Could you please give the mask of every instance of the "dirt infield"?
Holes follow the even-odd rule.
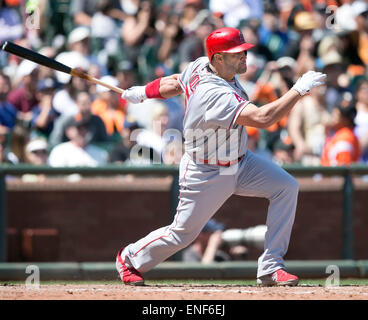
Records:
[[[267,287],[228,285],[191,285],[187,284],[163,285],[148,285],[141,287],[133,287],[116,284],[59,284],[41,285],[39,289],[27,289],[25,285],[15,284],[5,284],[0,286],[0,300],[368,300],[368,286],[359,286],[351,285],[347,286],[331,287],[304,285],[296,287]]]

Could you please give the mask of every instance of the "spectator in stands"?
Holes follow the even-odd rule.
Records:
[[[153,110],[152,121],[151,125],[147,128],[142,130],[136,137],[137,145],[145,149],[151,150],[150,159],[156,163],[161,163],[164,151],[167,144],[172,140],[179,139],[179,137],[171,135],[172,132],[168,130],[169,118],[168,107],[163,103],[158,100]]]
[[[331,112],[333,108],[337,105],[342,98],[343,93],[347,91],[347,89],[341,81],[342,77],[346,71],[346,66],[343,62],[343,58],[341,54],[342,47],[340,39],[336,36],[327,36],[322,39],[318,46],[318,56],[319,62],[322,66],[322,72],[327,74],[326,83],[327,87],[325,96],[326,98],[326,106],[328,111]]]
[[[74,19],[74,25],[80,25],[89,27],[93,26],[93,19],[95,14],[103,7],[108,6],[106,14],[107,15],[112,18],[122,21],[126,18],[126,14],[123,9],[133,6],[135,1],[103,0],[72,0],[70,7],[70,14]],[[124,3],[128,3],[128,6],[124,6]]]
[[[257,104],[262,104],[272,102],[287,92],[292,86],[295,77],[294,68],[296,63],[294,59],[290,57],[283,57],[275,61],[268,62],[260,77],[258,78],[253,95],[251,98]],[[261,148],[270,150],[272,153],[274,150],[274,146],[281,138],[281,134],[287,130],[288,115],[286,115],[276,123],[264,130],[264,134],[262,136],[262,143]]]
[[[183,38],[183,32],[180,26],[179,21],[179,15],[175,13],[171,13],[165,20],[161,19],[162,23],[162,26],[159,31],[160,32],[159,37],[160,38],[159,47],[157,51],[157,58],[159,62],[164,64],[166,68],[175,69],[175,65],[182,61],[179,56],[178,49],[182,42]]]
[[[38,137],[30,140],[27,144],[25,148],[25,162],[30,165],[44,166],[47,165],[48,159],[48,145],[46,140],[42,138]],[[43,174],[35,174],[27,173],[22,175],[22,181],[27,182],[43,182],[47,177]]]
[[[5,163],[9,164],[13,164],[17,163],[12,160],[14,160],[14,156],[10,153],[8,152],[7,148],[7,144],[8,136],[6,132],[3,132],[0,128],[0,164]]]
[[[259,129],[252,127],[247,126],[246,128],[248,139],[248,149],[254,153],[261,156],[271,160],[272,158],[272,154],[268,149],[264,149],[260,147],[260,143],[261,134]]]
[[[97,64],[93,64],[89,66],[87,73],[93,77],[97,79],[99,79],[103,76],[101,76],[101,72],[99,67]],[[93,83],[88,83],[87,88],[88,92],[90,95],[92,101],[96,99],[97,95],[96,89],[97,87],[97,85]]]
[[[235,260],[245,260],[249,249],[244,245],[243,236],[244,233],[251,229],[229,229],[225,230],[225,225],[211,218],[202,230],[199,235],[193,243],[181,252],[183,262],[200,262],[203,264]],[[259,228],[252,233],[258,232],[259,233],[257,238],[258,244],[253,241],[251,245],[259,245],[258,243],[264,244],[264,234],[257,231],[264,226],[257,226],[252,229]]]
[[[29,140],[30,132],[29,128],[24,126],[24,123],[17,121],[17,122],[11,132],[10,136],[9,147],[8,158],[12,164],[17,164],[26,162],[25,153],[25,147]]]
[[[70,15],[75,18],[74,19],[74,24],[76,25],[91,26],[92,18],[93,14],[97,11],[98,1],[99,0],[73,0],[71,1],[70,10]]]
[[[247,39],[247,42],[254,44],[254,46],[250,52],[256,56],[257,60],[262,61],[263,65],[267,63],[266,62],[274,60],[272,53],[268,48],[268,47],[261,43],[260,42],[258,30],[259,30],[259,24],[257,21],[251,20],[249,21],[244,21],[240,26],[240,30],[241,30],[243,34],[245,39]]]
[[[224,229],[224,225],[220,223],[213,219],[210,219],[198,236],[194,242],[188,247],[182,251],[182,262],[200,262],[204,264],[215,262],[227,261],[231,260],[230,256],[219,248],[222,244],[222,233]]]
[[[75,120],[69,124],[66,130],[66,134],[69,140],[68,142],[62,143],[54,147],[51,152],[49,158],[49,164],[54,167],[63,167],[84,166],[93,167],[106,164],[107,162],[107,152],[99,147],[93,145],[88,142],[88,123],[85,121],[79,121]]]
[[[30,140],[27,144],[25,148],[25,162],[30,165],[43,166],[47,165],[48,159],[48,148],[47,141],[42,138],[38,137]],[[46,177],[44,174],[38,174],[26,173],[21,176],[23,182],[41,182],[45,181]]]
[[[225,1],[209,0],[209,9],[216,14],[220,13],[223,17],[224,22],[227,26],[237,28],[242,21],[249,19],[261,19],[263,15],[264,6],[263,1],[259,0],[235,0]]]
[[[93,102],[91,107],[94,114],[100,117],[103,121],[105,125],[106,131],[110,138],[114,138],[115,135],[120,137],[120,133],[124,126],[125,114],[124,108],[120,104],[120,95],[102,86],[98,85],[96,89],[97,93],[97,99]],[[102,81],[114,86],[118,86],[118,81],[116,77],[110,76],[106,76],[101,78]]]
[[[360,158],[360,147],[358,138],[354,135],[354,120],[356,116],[356,110],[354,101],[347,99],[341,102],[333,111],[330,123],[326,126],[330,134],[326,139],[321,158],[321,165],[326,166],[349,165],[355,162],[358,162]]]
[[[19,39],[23,36],[24,32],[23,24],[19,13],[15,7],[8,6],[6,0],[0,0],[0,24],[1,28],[0,39],[0,44],[7,40],[14,41]]]
[[[100,64],[107,67],[108,69],[112,68],[115,61],[115,57],[119,52],[119,28],[117,24],[114,19],[110,16],[110,12],[114,9],[114,5],[113,1],[107,0],[99,0],[97,6],[97,11],[93,15],[91,19],[91,52],[97,59]]]
[[[5,132],[1,131],[0,132],[0,163],[5,163],[7,162],[6,151],[6,136]]]
[[[65,133],[68,124],[76,119],[85,121],[88,125],[88,141],[92,143],[100,143],[107,142],[108,138],[105,127],[104,123],[100,117],[92,113],[91,108],[92,103],[89,94],[85,91],[83,91],[78,93],[76,101],[79,111],[76,115],[71,115],[64,117],[59,121],[56,124],[49,139],[49,143],[52,147],[60,143],[67,141],[66,132]]]
[[[84,27],[80,26],[72,30],[68,36],[68,43],[69,51],[66,53],[70,55],[70,59],[75,59],[75,57],[79,55],[88,60],[90,66],[92,64],[97,64],[99,67],[102,75],[107,74],[106,66],[98,60],[98,57],[93,54],[91,48],[91,32],[89,28]]]
[[[252,127],[247,126],[246,128],[248,139],[248,149],[254,153],[257,149],[258,147],[258,143],[260,136],[259,129]]]
[[[296,51],[296,56],[295,73],[298,78],[300,76],[309,70],[315,70],[315,62],[314,51],[316,44],[316,42],[313,36],[313,32],[317,27],[318,25],[314,18],[313,13],[304,11],[298,13],[295,17],[295,27],[298,33],[299,37],[298,41],[296,41],[297,48]]]
[[[26,163],[34,165],[45,165],[47,164],[48,156],[48,146],[47,142],[44,138],[38,137],[30,140],[27,144],[25,148]]]
[[[70,15],[70,11],[71,1],[66,2],[62,0],[55,1],[43,1],[47,3],[46,10],[44,13],[44,27],[42,31],[41,37],[44,43],[51,44],[57,52],[59,47],[65,45],[65,37],[70,31],[74,24],[73,21],[75,16]]]
[[[183,31],[185,36],[190,35],[194,32],[197,25],[196,19],[199,12],[203,9],[203,5],[202,0],[186,0],[182,2],[182,7],[180,11],[180,26]]]
[[[358,84],[356,90],[356,97],[357,101],[356,106],[357,114],[355,120],[355,128],[354,132],[360,141],[360,145],[362,154],[362,160],[366,163],[368,163],[368,78],[363,78]]]
[[[36,96],[39,102],[38,105],[33,108],[32,111],[33,116],[31,122],[31,126],[32,134],[37,136],[42,135],[47,139],[52,131],[54,126],[55,119],[60,115],[53,107],[53,98],[55,91],[58,87],[58,84],[55,78],[46,78],[39,81],[37,85],[37,92]]]
[[[354,8],[354,13],[355,19],[357,26],[357,30],[359,38],[357,52],[360,58],[367,67],[368,65],[368,6],[367,2],[361,1],[355,1]]]
[[[240,75],[238,75],[238,80],[241,85],[245,90],[249,97],[251,97],[254,95],[256,87],[256,83],[262,69],[263,69],[264,65],[264,61],[263,59],[259,59],[253,52],[249,51],[247,54],[247,72]]]
[[[99,62],[98,58],[92,53],[91,48],[91,32],[89,28],[82,26],[80,26],[73,29],[69,34],[67,38],[67,50],[62,52],[57,55],[56,60],[69,66],[73,68],[81,68],[86,71],[87,71],[90,66],[94,64],[98,65],[101,74],[105,75],[107,72],[106,66]],[[64,74],[60,72],[56,72],[62,83],[67,83],[70,79],[68,74]]]
[[[193,33],[189,36],[185,37],[180,44],[178,49],[180,62],[180,66],[179,70],[183,71],[188,63],[202,56],[206,56],[205,48],[204,44],[207,37],[214,29],[214,22],[211,17],[210,13],[203,10],[197,15],[196,20],[197,24],[194,29]]]
[[[42,79],[51,77],[55,77],[55,71],[51,68],[44,66],[39,65],[39,79]],[[46,46],[44,47],[43,47],[38,51],[40,54],[45,56],[51,59],[54,59],[56,56],[56,52],[54,48],[52,47]]]
[[[18,111],[18,118],[22,120],[26,123],[30,122],[32,118],[32,110],[38,103],[36,95],[36,90],[39,77],[39,70],[36,64],[28,60],[23,60],[20,64],[17,69],[16,78],[16,87],[10,92],[8,96],[8,100]]]
[[[294,162],[295,162],[294,155],[294,148],[295,148],[289,136],[285,134],[285,130],[281,135],[280,139],[274,144],[273,149],[273,154],[272,161],[276,163],[281,166],[286,164],[290,164]]]
[[[238,78],[251,100],[259,104],[274,100],[288,87],[289,79],[295,78],[305,67],[318,69],[328,74],[326,93],[316,99],[317,91],[306,97],[305,109],[303,100],[293,109],[289,120],[287,116],[274,127],[259,131],[258,151],[272,150],[283,158],[286,150],[274,149],[286,134],[287,127],[293,140],[295,160],[305,164],[315,164],[320,161],[320,143],[323,139],[321,122],[326,113],[331,113],[347,91],[357,98],[356,133],[360,140],[363,160],[368,162],[368,139],[365,134],[365,98],[358,98],[364,95],[366,85],[356,86],[356,81],[367,73],[368,3],[363,0],[336,2],[338,9],[335,15],[325,14],[330,1],[269,1],[231,0],[227,1],[195,0],[167,0],[161,1],[127,0],[112,0],[28,1],[28,7],[39,8],[41,29],[32,33],[24,27],[30,14],[19,15],[16,11],[22,8],[19,0],[0,0],[0,42],[7,40],[17,41],[22,46],[35,49],[41,48],[40,52],[74,68],[80,68],[98,78],[111,74],[119,78],[118,86],[124,89],[181,69],[187,62],[204,53],[202,43],[211,28],[233,25],[241,29],[247,41],[256,45],[247,56],[248,71]],[[39,105],[36,92],[37,81],[50,77],[52,70],[40,67],[30,62],[0,51],[0,66],[12,82],[12,90],[4,101],[5,94],[0,92],[0,127],[8,131],[12,162],[25,162],[23,150],[28,138],[32,117],[32,109]],[[111,134],[121,140],[124,135],[124,125],[127,113],[134,116],[140,127],[149,127],[151,123],[151,113],[156,102],[147,101],[133,107],[119,97],[103,98],[95,85],[67,74],[57,73],[57,79],[65,86],[56,92],[52,102],[53,108],[61,114],[54,122],[55,127],[78,114],[79,108],[76,102],[78,93],[87,91],[93,104],[93,112],[103,119],[110,140]],[[169,121],[166,127],[182,130],[183,106],[182,96],[163,101],[169,109]],[[179,143],[170,143],[164,150],[169,156]],[[276,62],[281,55],[285,66],[281,68]],[[287,63],[295,70],[293,75],[287,67]],[[0,91],[4,82],[0,72]],[[325,98],[319,103],[320,109],[316,108],[319,98]]]
[[[0,72],[0,131],[4,133],[9,132],[14,126],[16,122],[17,110],[12,104],[8,102],[7,98],[10,91],[11,85],[10,78]]]
[[[299,100],[289,114],[288,127],[289,134],[295,147],[294,154],[295,161],[300,162],[305,165],[319,165],[322,151],[325,139],[325,124],[329,122],[330,114],[326,109],[325,99],[326,87],[322,86]]]
[[[152,2],[148,1],[139,1],[139,6],[132,10],[132,12],[125,20],[121,31],[124,44],[123,50],[125,55],[126,60],[130,62],[134,67],[138,67],[137,62],[138,58],[143,50],[147,40],[154,41],[155,33],[155,8]],[[147,59],[147,57],[142,57],[142,59]]]
[[[137,80],[136,74],[131,66],[127,66],[123,64],[117,68],[116,77],[118,81],[118,87],[125,90],[129,88],[135,84]],[[119,97],[119,104],[122,109],[126,114],[127,112],[128,106],[128,102],[125,100],[120,96]]]
[[[125,162],[130,163],[141,162],[137,160],[136,162],[137,158],[131,158],[131,152],[132,148],[136,145],[136,140],[132,137],[132,133],[141,129],[137,121],[131,115],[127,115],[124,122],[124,127],[121,132],[122,140],[116,143],[112,149],[109,153],[108,163],[121,164]],[[142,154],[138,154],[138,156],[142,156]]]
[[[260,43],[268,48],[272,54],[274,60],[276,60],[284,55],[284,51],[286,46],[288,42],[288,34],[284,30],[280,30],[279,25],[279,19],[278,21],[279,12],[275,4],[268,3],[268,5],[264,9],[264,13],[259,30],[258,29],[259,35]]]
[[[76,101],[76,98],[79,92],[89,90],[90,84],[86,81],[77,77],[73,77],[68,75],[57,72],[57,80],[64,86],[56,92],[53,100],[53,104],[56,111],[60,113],[61,116],[66,117],[76,115],[79,111]],[[84,65],[83,61],[79,62],[75,60],[70,64],[75,65],[72,68],[76,67],[82,71],[87,71],[88,67],[89,67],[88,63]],[[63,63],[62,61],[58,60],[59,61]]]

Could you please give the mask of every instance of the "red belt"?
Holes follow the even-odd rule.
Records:
[[[218,166],[229,167],[240,162],[242,159],[244,155],[243,155],[238,158],[238,159],[230,161],[218,161],[215,163],[210,163],[210,161],[204,159],[199,161],[202,163],[207,164],[217,165]]]

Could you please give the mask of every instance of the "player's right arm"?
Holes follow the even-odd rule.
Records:
[[[132,103],[140,103],[147,99],[165,99],[181,94],[183,91],[181,87],[178,82],[179,74],[175,74],[165,77],[159,78],[151,82],[144,86],[134,86],[128,89],[126,89],[122,95],[122,98]]]
[[[169,98],[183,93],[183,91],[178,81],[179,77],[179,74],[173,74],[173,75],[161,78],[160,82],[159,91],[160,95],[164,98]]]
[[[147,99],[165,99],[182,94],[184,89],[185,89],[185,85],[191,76],[194,70],[198,68],[202,64],[209,60],[205,57],[201,57],[195,61],[190,63],[181,74],[175,74],[168,76],[156,79],[144,86],[134,86],[124,91],[122,98],[132,103],[138,103],[142,102]]]
[[[258,107],[250,102],[241,112],[237,118],[235,123],[240,125],[249,126],[260,128],[266,128],[275,123],[289,113],[289,112],[300,98],[302,96],[309,92],[315,86],[323,85],[326,75],[318,72],[310,71],[299,78],[293,87],[285,94],[278,99],[261,107]]]

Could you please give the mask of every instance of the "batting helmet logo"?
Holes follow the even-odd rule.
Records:
[[[234,53],[245,51],[253,47],[254,45],[246,42],[241,31],[235,28],[225,27],[226,28],[221,28],[214,31],[207,37],[206,42],[206,48],[208,57],[211,62],[213,54],[221,52]]]

